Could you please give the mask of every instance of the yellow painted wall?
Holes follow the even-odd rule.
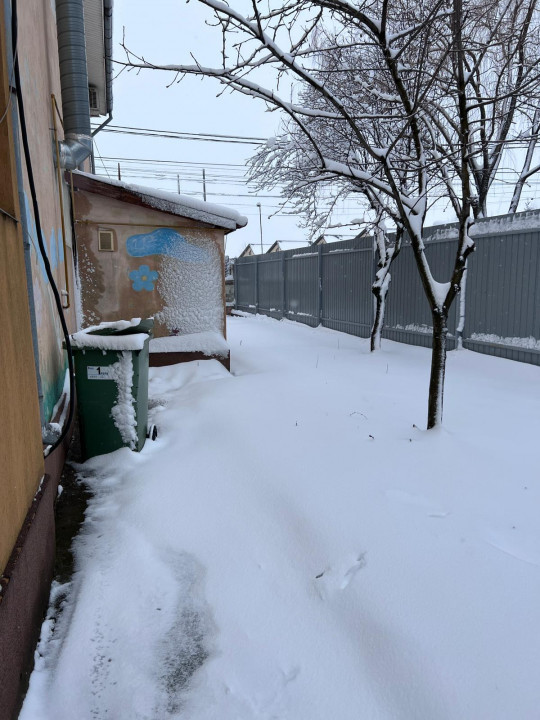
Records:
[[[0,574],[4,568],[43,474],[43,461],[36,380],[26,282],[26,275],[20,222],[16,222],[4,213],[0,213],[0,470]],[[0,125],[0,207],[16,219],[20,217],[15,170],[11,117],[9,113]],[[9,95],[5,57],[2,51],[0,55],[0,107],[7,107]],[[0,19],[0,47],[5,49],[5,33],[3,13]]]
[[[19,51],[22,90],[28,129],[30,150],[45,245],[56,283],[60,291],[67,289],[58,180],[54,161],[53,142],[54,113],[50,95],[54,94],[61,112],[61,99],[55,7],[54,0],[27,0],[18,3]],[[62,346],[63,340],[60,323],[51,288],[38,247],[37,234],[28,181],[24,170],[25,203],[21,209],[27,219],[31,243],[32,285],[38,333],[39,368],[43,393],[44,421],[50,420],[51,412],[61,393],[64,381],[66,358]],[[66,239],[71,308],[64,310],[69,329],[76,330],[73,290],[73,265],[71,227],[69,212],[69,191],[63,186]],[[59,139],[63,138],[61,123],[57,120]]]

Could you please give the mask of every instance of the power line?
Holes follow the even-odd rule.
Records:
[[[111,177],[107,168],[104,162],[104,160],[99,151],[97,144],[97,143],[94,139],[94,145],[96,149],[96,151],[106,173],[110,180]]]
[[[107,156],[103,156],[104,161],[105,160],[116,162],[127,162],[131,163],[134,162],[158,164],[180,165],[204,167],[225,167],[236,168],[245,170],[245,165],[241,164],[227,163],[199,162],[191,161],[182,161],[157,159],[137,158],[111,157]]]
[[[177,131],[161,130],[146,128],[139,128],[127,126],[109,125],[103,128],[101,132],[113,133],[117,134],[140,135],[150,137],[156,137],[168,139],[176,139],[211,142],[218,142],[232,144],[239,144],[260,145],[267,142],[267,138],[227,135],[204,133],[190,133]]]

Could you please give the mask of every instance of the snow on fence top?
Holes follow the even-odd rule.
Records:
[[[141,318],[134,318],[130,321],[103,322],[98,325],[89,327],[70,336],[72,346],[78,348],[89,348],[105,350],[129,350],[134,351],[141,350],[148,335],[144,332],[135,333],[123,335],[114,334],[110,335],[92,334],[96,331],[111,329],[112,330],[122,331],[137,326],[141,322]]]
[[[531,230],[540,230],[540,211],[535,210],[524,212],[477,219],[471,229],[470,236],[475,237],[486,235],[496,235],[511,232],[517,232]],[[439,226],[433,226],[426,228],[425,232],[430,234],[426,239],[427,241],[449,239],[454,238],[458,236],[458,227],[457,223],[452,223]]]
[[[129,184],[116,180],[74,170],[73,175],[88,178],[93,181],[122,189],[138,197],[146,205],[157,210],[170,213],[230,230],[235,230],[248,224],[247,218],[234,210],[223,206],[207,202],[188,196],[144,186]]]
[[[540,210],[531,210],[523,212],[477,219],[471,229],[470,236],[475,237],[529,231],[540,231]],[[325,255],[353,249],[361,242],[363,247],[369,246],[373,241],[372,235],[361,233],[355,237],[345,240],[329,242],[322,246],[322,251]],[[440,225],[432,225],[424,228],[424,241],[428,243],[433,241],[450,240],[458,237],[458,223],[448,223]],[[305,248],[298,248],[291,250],[280,251],[287,258],[300,258],[318,255],[310,250],[311,245]],[[243,257],[236,258],[241,264],[250,260],[255,262],[257,257],[261,262],[263,255],[255,255],[249,258]],[[395,233],[391,230],[388,234],[389,239],[393,240]],[[405,244],[409,241],[405,235]]]

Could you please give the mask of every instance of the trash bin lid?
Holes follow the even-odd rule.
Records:
[[[131,343],[126,336],[136,336],[145,335],[152,338],[153,332],[153,318],[143,319],[135,318],[129,321],[104,322],[99,325],[90,327],[71,335],[72,345],[76,348],[84,348],[93,347],[102,349],[121,350],[127,349],[136,350],[141,350],[147,338],[133,337]]]
[[[149,335],[153,335],[153,328],[154,322],[153,318],[142,319],[135,318],[130,321],[119,321],[111,323],[103,323],[98,326],[86,329],[84,332],[94,335],[103,335],[107,336],[114,335],[120,336],[138,333],[145,333]]]

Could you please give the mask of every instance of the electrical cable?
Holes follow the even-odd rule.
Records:
[[[261,145],[267,142],[267,138],[247,136],[240,136],[211,133],[197,133],[168,130],[161,130],[150,128],[141,128],[129,126],[113,125],[108,125],[102,132],[118,133],[123,134],[141,135],[174,139],[178,139],[197,140],[215,142],[229,142],[243,144]]]
[[[93,140],[93,143],[98,156],[101,161],[101,163],[109,179],[111,179],[111,175],[110,175],[108,170],[99,151],[96,140]],[[95,171],[95,167],[94,170],[94,174],[96,174]]]
[[[63,442],[70,428],[74,414],[74,378],[73,355],[67,326],[58,289],[52,271],[47,253],[44,245],[36,190],[30,154],[20,77],[18,54],[13,57],[17,99],[22,142],[24,150],[26,166],[36,226],[37,238],[46,273],[50,282],[64,336],[67,354],[70,392],[68,416],[60,435],[56,441],[47,448],[44,454],[47,456]],[[12,47],[16,48],[18,37],[17,6],[17,0],[12,0],[12,16],[11,20],[12,42]]]
[[[104,156],[102,159],[117,162],[137,162],[157,164],[166,164],[195,166],[199,166],[202,168],[213,167],[211,166],[236,168],[241,169],[245,172],[245,164],[204,162],[167,160],[160,159],[116,157]]]

